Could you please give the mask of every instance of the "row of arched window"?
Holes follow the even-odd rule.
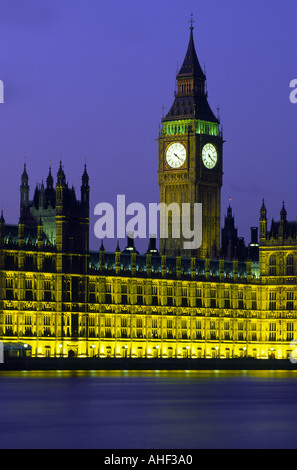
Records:
[[[289,255],[286,257],[285,264],[285,273],[283,273],[287,276],[291,276],[295,275],[294,259],[294,255]],[[275,255],[271,255],[269,259],[269,275],[274,276],[272,275],[277,275],[277,256]]]

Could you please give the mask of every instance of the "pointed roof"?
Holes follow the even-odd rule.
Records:
[[[265,204],[264,198],[263,197],[262,205],[260,210],[260,214],[261,218],[264,218],[265,219],[267,214],[267,210]]]
[[[232,217],[232,209],[230,204],[229,202],[229,207],[227,209],[227,216],[228,218]]]
[[[205,85],[206,77],[201,68],[195,49],[193,34],[193,18],[191,17],[190,37],[187,51],[181,68],[178,74],[176,75],[178,91],[175,92],[175,97],[174,102],[166,116],[162,118],[162,122],[183,119],[197,119],[218,124],[219,124],[219,120],[215,116],[208,103],[208,95],[205,89]],[[189,90],[184,91],[182,83],[188,80],[193,82]]]
[[[3,213],[3,207],[1,211],[1,216],[0,220],[1,224],[5,224],[5,221]]]
[[[281,208],[280,216],[280,220],[284,220],[285,221],[287,217],[287,212],[285,208],[285,204],[283,200],[282,210]]]
[[[49,172],[46,180],[47,184],[47,188],[52,188],[53,186],[54,181],[52,176],[51,169],[51,164],[49,167]]]
[[[190,37],[188,47],[184,61],[178,74],[177,75],[177,79],[181,76],[194,76],[201,79],[205,81],[206,77],[200,65],[196,52],[194,43],[193,32],[193,27],[191,24],[190,31]]]
[[[26,167],[26,163],[24,163],[24,167],[23,172],[21,177],[22,183],[22,184],[26,184],[28,183],[28,179],[29,179]]]
[[[87,186],[89,182],[89,175],[88,177],[86,162],[84,166],[84,171],[82,177],[82,184]]]
[[[57,175],[57,183],[60,184],[65,184],[65,175],[63,169],[62,162],[60,159],[60,164],[59,169]]]

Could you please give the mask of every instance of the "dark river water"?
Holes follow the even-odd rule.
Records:
[[[297,448],[297,371],[231,372],[220,371],[184,372],[161,372],[156,371],[140,372],[73,372],[0,372],[0,449],[7,449],[60,449],[214,449]]]

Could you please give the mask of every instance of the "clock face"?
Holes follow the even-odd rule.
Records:
[[[210,169],[214,168],[217,162],[218,158],[217,150],[213,144],[208,143],[203,147],[202,152],[202,160],[206,168]]]
[[[169,166],[173,168],[177,168],[181,167],[184,163],[186,159],[186,148],[180,143],[173,143],[167,148],[166,155],[166,160]]]

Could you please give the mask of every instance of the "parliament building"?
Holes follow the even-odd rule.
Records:
[[[297,336],[297,296],[296,292],[297,256],[297,223],[288,221],[285,205],[280,203],[280,219],[269,223],[264,200],[259,202],[259,227],[251,227],[251,239],[248,245],[238,236],[230,204],[222,227],[221,216],[221,191],[223,179],[223,136],[219,117],[215,116],[208,103],[205,73],[200,66],[194,45],[193,26],[191,22],[189,43],[184,61],[177,75],[173,104],[167,115],[163,116],[158,135],[158,173],[161,201],[167,204],[203,203],[202,244],[197,250],[184,250],[183,238],[174,238],[174,224],[172,218],[168,219],[169,237],[159,242],[152,236],[145,254],[139,254],[132,237],[128,237],[125,250],[105,251],[103,240],[97,252],[89,249],[90,210],[89,203],[90,186],[86,165],[83,171],[79,198],[68,184],[61,162],[54,181],[51,167],[45,182],[37,186],[31,200],[28,173],[25,163],[20,186],[20,215],[18,225],[6,225],[2,211],[0,222],[0,337],[7,355],[29,355],[33,357],[162,358],[265,358],[287,359],[292,351],[290,344]]]

